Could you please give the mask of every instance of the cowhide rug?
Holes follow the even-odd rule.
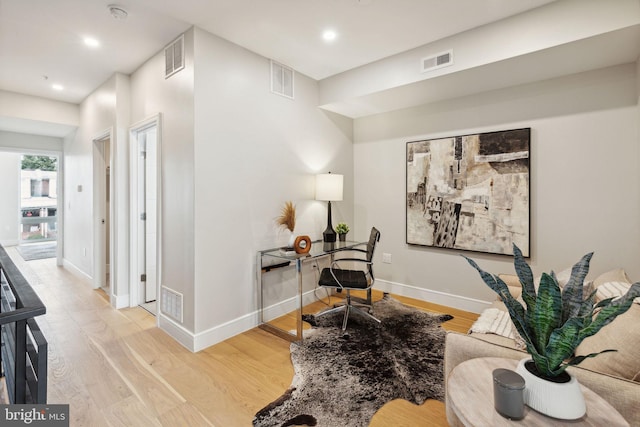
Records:
[[[348,335],[344,337],[340,327],[344,313],[335,313],[317,318],[311,314],[303,318],[314,327],[306,332],[303,344],[291,344],[291,356],[295,372],[291,386],[281,397],[258,412],[252,423],[257,427],[303,425],[325,427],[345,426],[352,427],[367,426],[376,411],[389,401],[400,397],[420,406],[426,399],[444,400],[443,359],[445,332],[439,324],[450,319],[450,315],[434,316],[406,306],[386,295],[383,299],[374,303],[372,314],[382,321],[381,325],[356,313],[350,315],[347,330]]]

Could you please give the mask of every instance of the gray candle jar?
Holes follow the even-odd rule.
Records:
[[[504,369],[495,369],[493,372],[494,398],[494,405],[497,412],[504,417],[515,420],[524,418],[524,395],[525,381],[521,376],[512,370]]]

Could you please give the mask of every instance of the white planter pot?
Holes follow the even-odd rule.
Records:
[[[573,375],[568,383],[555,383],[538,377],[534,375],[525,367],[525,362],[532,359],[521,359],[515,371],[525,379],[524,401],[527,406],[539,412],[554,418],[566,420],[574,420],[580,418],[586,414],[586,407],[583,394],[579,384]]]

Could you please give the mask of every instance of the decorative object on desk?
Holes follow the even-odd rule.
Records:
[[[294,249],[297,254],[305,254],[309,252],[311,248],[311,240],[309,236],[303,235],[305,236],[298,236],[295,238],[294,245]]]
[[[280,216],[276,220],[277,224],[281,227],[286,229],[290,231],[291,235],[288,243],[286,248],[292,250],[294,246],[295,238],[294,232],[296,220],[296,210],[295,206],[291,201],[287,201],[282,209]]]
[[[350,322],[349,336],[345,338],[341,328],[343,313],[337,313],[316,319],[312,314],[303,317],[315,327],[305,331],[305,340],[300,344],[293,343],[290,347],[295,373],[291,386],[282,396],[258,412],[253,421],[255,427],[291,425],[362,427],[368,426],[375,412],[387,402],[399,398],[420,405],[427,399],[444,400],[443,360],[445,331],[439,324],[453,317],[449,315],[433,315],[404,305],[387,295],[383,299],[373,303],[373,313],[383,322],[379,325],[355,315]]]
[[[336,229],[337,234],[338,232],[339,240],[342,241],[346,241],[346,236],[347,234],[350,230],[349,226],[345,223],[341,222],[337,224]]]
[[[523,250],[525,256],[529,256],[530,212],[530,190],[529,181],[530,159],[530,128],[519,129],[407,142],[406,149],[406,239],[407,244],[510,255],[512,242],[518,244]]]
[[[316,200],[324,201],[328,201],[328,214],[327,227],[323,233],[323,242],[336,242],[336,233],[332,226],[331,203],[333,201],[343,201],[343,175],[330,173],[316,175]]]
[[[586,410],[583,396],[576,380],[565,371],[567,367],[577,365],[586,359],[615,349],[603,349],[598,352],[585,355],[575,355],[575,349],[586,338],[595,334],[603,327],[628,310],[636,297],[640,296],[640,282],[633,284],[625,295],[616,299],[610,298],[595,303],[596,291],[592,290],[592,284],[584,285],[593,253],[586,254],[573,268],[567,284],[561,289],[554,271],[542,274],[539,285],[534,284],[533,274],[519,248],[514,243],[513,248],[515,269],[522,287],[522,298],[527,308],[512,296],[506,283],[499,277],[483,271],[474,261],[467,257],[467,261],[479,272],[483,280],[503,301],[516,329],[524,341],[531,359],[522,362],[516,371],[526,380],[525,403],[537,411],[555,418],[568,420],[582,417]],[[541,385],[533,385],[534,378],[542,381]]]

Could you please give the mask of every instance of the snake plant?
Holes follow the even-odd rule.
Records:
[[[533,275],[519,248],[513,244],[515,270],[522,286],[522,298],[524,305],[511,295],[505,282],[495,275],[485,272],[470,258],[463,256],[479,273],[484,282],[496,293],[504,303],[516,329],[525,343],[527,351],[531,356],[539,373],[543,376],[554,378],[563,373],[568,366],[577,365],[586,359],[607,352],[617,350],[608,349],[585,355],[575,355],[575,349],[584,339],[595,334],[603,327],[628,310],[636,297],[640,297],[640,282],[634,283],[625,295],[617,299],[609,298],[595,303],[596,291],[589,286],[584,286],[584,281],[589,269],[589,264],[593,253],[586,254],[572,269],[570,279],[562,290],[554,272],[542,274],[537,292],[534,283]]]

